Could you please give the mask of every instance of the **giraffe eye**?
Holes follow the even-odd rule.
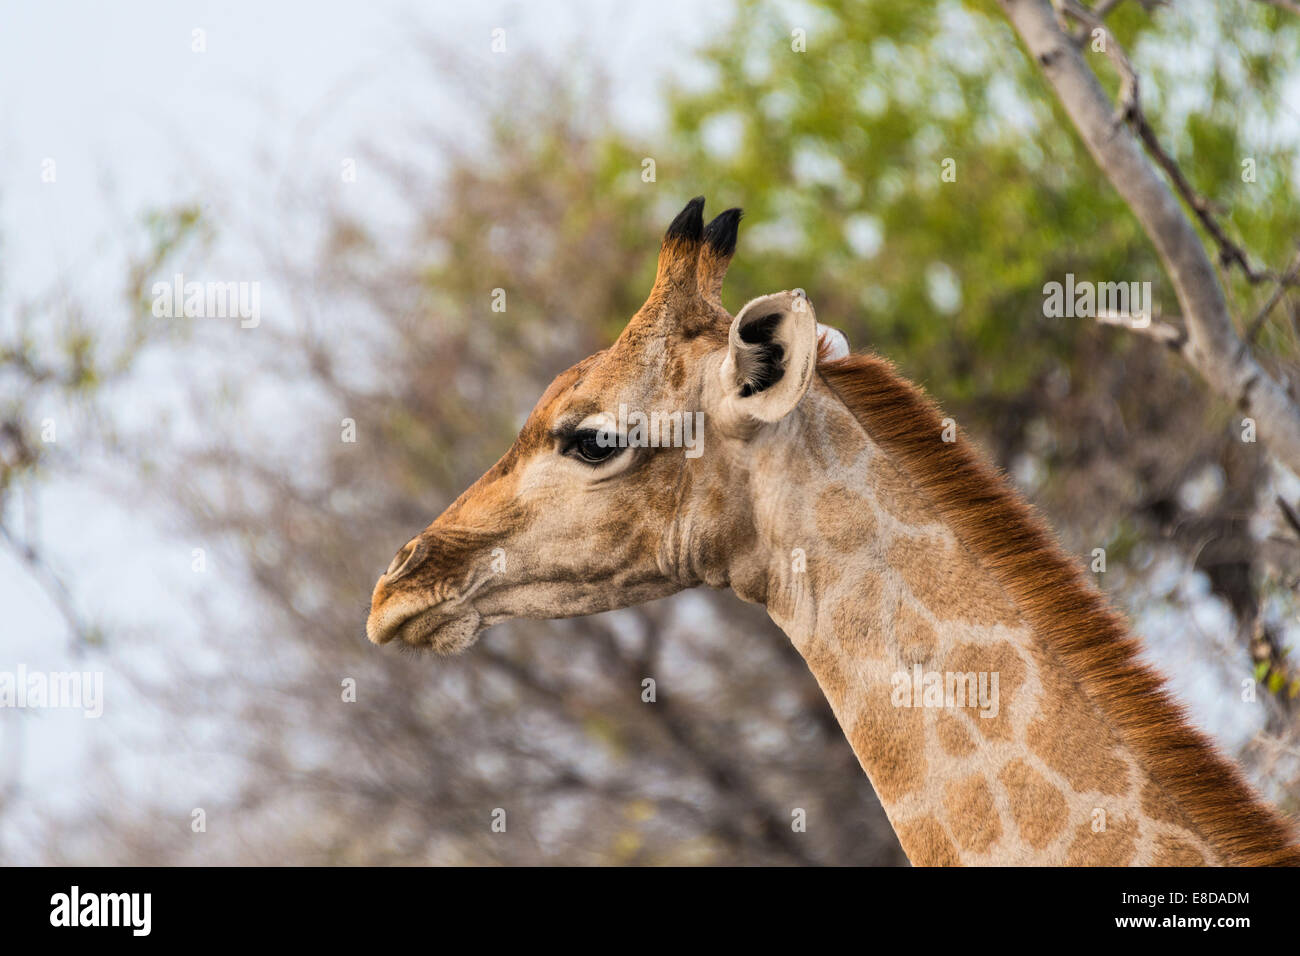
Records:
[[[575,433],[569,449],[580,460],[592,464],[597,464],[608,460],[622,450],[618,446],[616,436],[608,432],[601,432],[590,428]]]

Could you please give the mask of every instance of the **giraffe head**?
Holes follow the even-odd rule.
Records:
[[[817,359],[819,332],[813,309],[802,293],[782,292],[752,300],[734,318],[721,306],[719,291],[736,243],[740,209],[726,210],[705,227],[702,198],[696,198],[672,221],[661,246],[655,283],[646,302],[613,345],[561,373],[544,392],[508,452],[431,524],[402,547],[375,586],[366,633],[375,644],[395,640],[448,653],[466,648],[485,627],[507,619],[568,617],[625,607],[703,583],[726,585],[728,581],[727,556],[754,535],[751,503],[742,490],[756,441],[782,427],[809,388]]]

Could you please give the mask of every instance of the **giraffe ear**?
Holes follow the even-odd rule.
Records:
[[[752,300],[739,311],[730,328],[727,356],[720,367],[724,392],[735,409],[750,418],[766,422],[777,422],[792,411],[809,387],[818,352],[818,325],[812,305],[801,290],[770,295]]]

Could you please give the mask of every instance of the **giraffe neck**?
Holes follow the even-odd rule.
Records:
[[[766,451],[751,478],[755,488],[802,488],[798,497],[754,509],[758,538],[766,547],[734,563],[731,584],[742,597],[762,602],[808,663],[889,816],[905,852],[914,863],[1185,865],[1224,862],[1223,844],[1186,805],[1186,794],[1153,773],[1112,715],[1104,711],[1003,585],[926,490],[879,445],[832,390],[815,387],[795,429],[802,440]]]

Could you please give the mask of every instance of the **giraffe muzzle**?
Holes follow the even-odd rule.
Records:
[[[374,644],[381,645],[397,640],[408,646],[429,648],[438,653],[446,654],[455,653],[469,647],[482,629],[483,622],[480,614],[471,606],[453,598],[431,603],[407,596],[396,595],[372,609],[366,624],[367,637]]]

